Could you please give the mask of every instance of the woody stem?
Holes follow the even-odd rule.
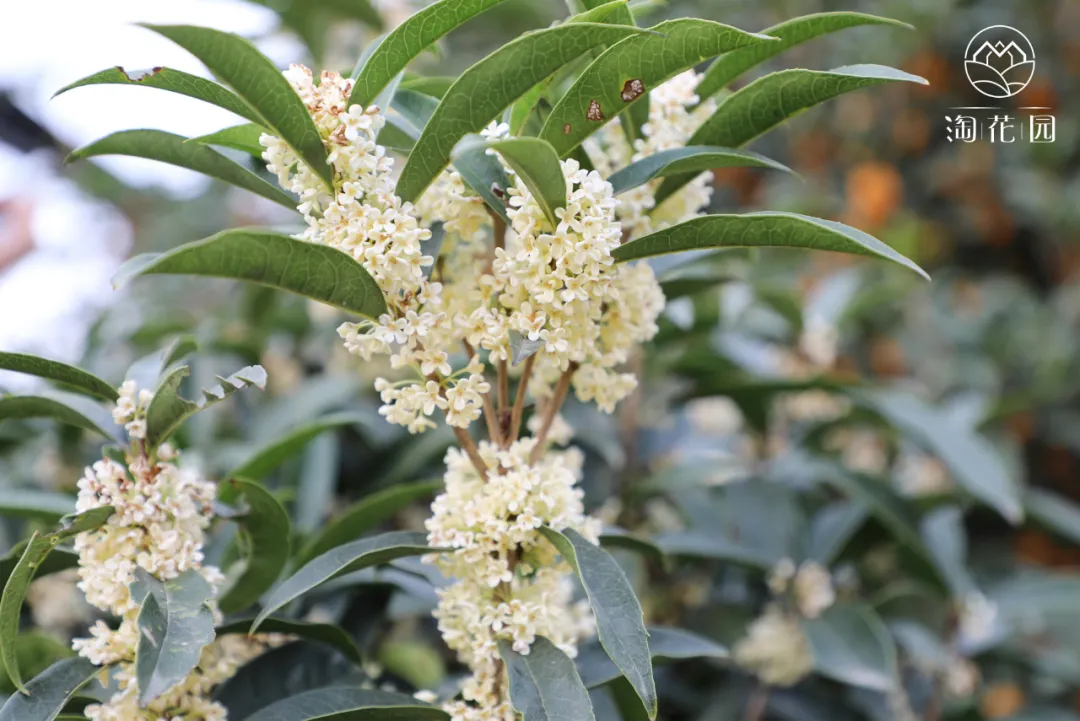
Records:
[[[560,409],[568,393],[573,375],[579,367],[579,363],[571,361],[566,369],[560,377],[552,396],[545,406],[540,426],[536,436],[536,444],[531,452],[529,460],[530,465],[535,464],[542,455],[546,441],[555,417]]]
[[[534,354],[525,360],[522,374],[518,384],[514,403],[511,414],[510,426],[508,436],[508,444],[516,441],[519,436],[527,393],[527,387],[536,357]]]

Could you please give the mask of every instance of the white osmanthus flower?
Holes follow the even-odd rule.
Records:
[[[264,648],[259,641],[225,637],[204,648],[199,665],[185,679],[141,709],[133,666],[139,636],[136,621],[140,606],[131,597],[130,588],[139,567],[160,580],[170,580],[189,570],[195,570],[216,590],[225,579],[217,567],[202,564],[204,532],[211,522],[216,486],[196,472],[173,464],[177,451],[163,444],[152,459],[147,450],[129,451],[126,466],[107,457],[95,463],[78,482],[78,513],[112,505],[114,513],[103,527],[77,535],[74,546],[79,554],[79,585],[90,604],[120,619],[116,629],[99,620],[90,629],[90,638],[75,639],[73,649],[97,665],[117,664],[110,673],[120,690],[106,702],[88,706],[85,713],[93,721],[154,721],[165,718],[181,718],[191,721],[221,721],[226,718],[226,709],[209,698],[212,688],[233,674],[236,668]],[[129,382],[123,385],[115,416],[129,424],[141,419],[149,399]],[[145,437],[145,425],[140,426],[144,434],[131,436],[137,441]]]
[[[796,607],[802,616],[809,619],[817,618],[835,602],[836,596],[831,576],[827,568],[813,560],[805,561],[797,566],[791,559],[782,559],[771,571],[768,578],[769,589],[776,595],[782,595],[790,592]]]
[[[813,671],[813,659],[808,641],[796,616],[786,612],[777,603],[770,603],[763,614],[750,625],[747,636],[737,643],[734,650],[734,659],[742,667],[753,672],[765,683],[777,686],[792,686]]]

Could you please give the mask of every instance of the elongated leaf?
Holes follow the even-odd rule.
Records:
[[[561,532],[545,527],[540,530],[575,569],[586,591],[596,619],[598,637],[609,656],[633,685],[651,719],[656,717],[657,699],[648,642],[648,633],[644,626],[643,613],[633,589],[619,565],[607,552],[592,544],[575,531],[568,529]]]
[[[188,142],[188,138],[158,130],[123,130],[100,139],[71,153],[68,160],[81,159],[106,155],[122,155],[146,158],[189,169],[226,182],[254,193],[295,211],[297,202],[293,197],[231,160],[201,143]]]
[[[376,525],[417,500],[431,495],[442,488],[442,480],[396,485],[368,496],[346,508],[333,518],[317,536],[300,552],[297,563],[302,564],[334,548],[355,540]]]
[[[1076,544],[1080,544],[1080,506],[1063,496],[1041,489],[1028,489],[1026,501],[1026,509],[1032,518]]]
[[[246,513],[238,519],[241,527],[241,541],[245,549],[244,571],[220,597],[219,606],[224,613],[238,612],[254,604],[277,580],[289,559],[291,530],[288,515],[275,498],[261,485],[248,481],[233,479],[227,484],[241,493],[248,509]]]
[[[78,566],[78,555],[68,548],[55,548],[44,561],[33,569],[32,580]],[[19,561],[29,545],[29,539],[18,543],[9,550],[0,560],[0,591],[5,586],[17,566]]]
[[[793,69],[776,72],[754,81],[725,99],[710,118],[692,135],[686,145],[710,145],[736,148],[743,146],[777,125],[805,109],[845,93],[889,82],[899,81],[927,84],[923,78],[889,67],[868,64],[843,67],[828,71]],[[656,200],[658,205],[693,178],[691,174],[668,177],[657,191]]]
[[[327,152],[312,119],[302,101],[278,69],[248,41],[233,34],[207,28],[178,25],[143,25],[179,45],[196,57],[219,79],[234,90],[253,111],[256,117],[250,119],[262,125],[289,145],[303,162],[329,187],[333,186],[332,168],[327,162]]]
[[[0,352],[0,369],[24,373],[64,384],[66,388],[74,392],[79,392],[108,401],[115,401],[118,396],[117,390],[103,380],[88,372],[65,363],[28,354],[8,352]]]
[[[55,93],[54,97],[78,87],[100,84],[111,84],[128,85],[161,89],[194,98],[217,106],[255,123],[261,122],[258,115],[244,100],[224,87],[210,80],[181,71],[163,67],[158,67],[131,75],[121,67],[113,67],[94,74],[63,87]]]
[[[921,525],[921,532],[930,555],[955,598],[962,598],[977,589],[967,566],[967,538],[961,510],[953,505],[933,510],[923,518]]]
[[[402,90],[406,89],[415,91],[432,97],[437,99],[441,99],[457,78],[449,76],[417,76],[415,77],[406,77],[399,86]]]
[[[364,64],[357,78],[348,102],[366,107],[373,102],[380,92],[413,60],[440,38],[475,16],[504,0],[440,0],[417,12],[388,34]]]
[[[246,721],[360,721],[449,721],[449,715],[440,709],[422,703],[411,696],[383,691],[345,687],[331,687],[302,693],[267,706],[251,716]]]
[[[125,380],[133,380],[138,388],[156,388],[163,379],[163,375],[173,365],[180,362],[199,348],[198,342],[193,335],[181,335],[172,340],[162,348],[146,355],[132,363],[125,375]]]
[[[250,123],[230,127],[208,134],[191,138],[189,142],[226,147],[245,152],[257,158],[261,158],[265,149],[260,142],[261,135],[267,132],[265,128],[255,123]]]
[[[263,609],[252,626],[252,634],[266,618],[291,601],[321,584],[344,574],[381,564],[403,557],[430,553],[434,550],[426,546],[426,533],[399,531],[359,540],[335,548],[315,558],[277,586],[266,601]]]
[[[567,200],[567,182],[558,156],[549,143],[536,138],[522,137],[490,143],[489,147],[501,154],[504,160],[517,174],[532,193],[553,228],[559,225],[556,209],[565,208]]]
[[[854,12],[826,12],[795,18],[763,30],[761,34],[778,38],[776,42],[758,44],[728,53],[717,59],[708,69],[696,89],[696,93],[702,101],[717,93],[745,71],[801,43],[823,35],[847,28],[864,25],[888,25],[911,29],[910,25],[895,20]]]
[[[744,214],[721,214],[699,217],[655,232],[624,244],[611,253],[619,262],[678,252],[711,248],[752,247],[783,247],[833,251],[882,258],[904,266],[927,278],[927,274],[919,266],[877,239],[859,230],[837,222],[793,213],[777,212],[759,212]]]
[[[10,515],[33,518],[42,518],[47,520],[54,521],[75,511],[75,498],[70,495],[33,489],[5,488],[0,495],[0,515]]]
[[[28,683],[25,690],[27,694],[17,693],[9,698],[0,710],[0,721],[52,721],[57,718],[65,706],[80,688],[103,670],[81,656],[58,661]]]
[[[340,627],[332,624],[307,622],[272,617],[264,620],[261,624],[262,633],[277,633],[317,642],[333,648],[358,665],[363,663],[362,654],[353,639]],[[254,619],[243,619],[215,628],[216,636],[231,635],[248,635]]]
[[[12,419],[48,418],[94,432],[111,439],[117,439],[117,428],[109,413],[96,403],[83,396],[55,391],[51,391],[38,395],[0,396],[0,420]]]
[[[619,527],[606,525],[599,537],[601,548],[617,548],[631,551],[635,553],[660,559],[664,559],[663,552],[651,540],[632,533]]]
[[[254,451],[224,476],[226,478],[239,478],[257,480],[266,476],[283,462],[301,451],[315,437],[327,431],[351,425],[364,425],[368,422],[365,416],[354,413],[340,413],[322,417],[293,429],[284,435],[270,441]]]
[[[515,710],[521,714],[522,721],[593,721],[594,717],[587,690],[579,677],[573,661],[545,637],[536,637],[527,655],[521,655],[514,651],[510,643],[504,640],[498,641],[498,648],[508,674],[510,698]]]
[[[695,173],[723,167],[764,167],[793,173],[790,168],[765,156],[749,151],[707,146],[686,146],[660,152],[637,161],[611,175],[608,179],[616,195],[645,184],[658,177],[691,172]]]
[[[700,658],[726,659],[730,656],[727,648],[713,640],[686,630],[674,628],[649,627],[649,648],[654,664],[658,662]],[[607,683],[621,676],[621,672],[610,659],[599,642],[593,641],[581,647],[575,660],[576,667],[585,686],[590,689]]]
[[[336,249],[303,241],[281,234],[255,229],[236,229],[225,231],[205,239],[184,245],[163,254],[144,254],[131,259],[118,272],[113,284],[120,284],[137,275],[162,274],[195,275],[243,280],[288,291],[371,318],[377,318],[387,311],[382,292],[372,277],[351,256]]]
[[[780,559],[775,555],[764,550],[741,545],[728,538],[702,530],[668,532],[658,535],[655,542],[662,552],[672,556],[693,557],[720,560],[763,569],[770,569]]]
[[[908,393],[881,390],[853,393],[854,400],[878,413],[904,433],[933,453],[945,464],[956,481],[975,497],[998,511],[1007,520],[1016,525],[1023,519],[1023,508],[1019,490],[990,442],[970,428],[955,422],[943,413]]]
[[[203,648],[214,640],[213,614],[207,604],[214,597],[213,589],[196,570],[188,570],[173,579],[161,582],[139,569],[136,574],[138,580],[132,586],[132,598],[142,604],[137,619],[139,634],[135,660],[135,673],[138,684],[140,704],[144,706],[183,680],[198,663]],[[145,588],[145,595],[135,596]]]
[[[561,157],[565,157],[588,136],[624,111],[659,85],[678,74],[722,53],[775,40],[711,21],[692,18],[683,18],[662,22],[650,29],[656,32],[626,38],[604,51],[577,79],[552,110],[539,136],[553,145]]]
[[[36,572],[58,543],[86,531],[94,530],[104,525],[113,514],[113,508],[109,506],[91,510],[76,516],[62,519],[60,528],[52,533],[43,535],[35,532],[7,580],[0,598],[0,654],[6,671],[13,685],[22,692],[27,692],[18,667],[15,644],[17,638],[20,612],[27,589]]]
[[[203,397],[197,401],[190,401],[181,397],[179,391],[180,384],[190,371],[184,366],[170,373],[154,392],[154,396],[146,412],[146,441],[151,448],[155,448],[167,439],[187,418],[209,406],[226,398],[238,391],[253,385],[261,389],[265,388],[266,372],[261,366],[249,366],[225,378],[218,377],[219,384],[202,391]]]
[[[891,689],[898,682],[896,650],[893,640],[881,619],[866,605],[854,603],[833,605],[815,620],[803,619],[802,624],[813,653],[816,669],[819,673],[847,684],[884,691]]]
[[[589,23],[572,23],[528,33],[502,47],[465,71],[446,93],[413,149],[397,183],[397,194],[407,201],[415,201],[448,163],[455,145],[468,134],[478,132],[537,83],[589,49],[642,31],[632,27]]]
[[[866,506],[861,503],[847,500],[839,500],[821,509],[812,519],[809,556],[826,566],[832,563],[840,554],[851,538],[866,521],[868,514]]]

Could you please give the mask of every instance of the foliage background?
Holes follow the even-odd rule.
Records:
[[[739,510],[729,488],[698,468],[719,468],[750,441],[761,452],[735,476],[784,477],[801,507],[818,508],[827,497],[801,452],[831,457],[820,428],[794,432],[780,453],[751,431],[717,436],[717,406],[687,399],[730,397],[760,426],[785,373],[775,348],[796,348],[804,325],[823,321],[838,332],[840,355],[836,367],[809,382],[826,388],[860,379],[928,402],[938,409],[932,439],[956,450],[955,436],[977,429],[994,444],[991,456],[1017,487],[1057,494],[1041,506],[1020,490],[1029,518],[1018,527],[949,485],[912,499],[895,464],[884,464],[876,473],[917,518],[938,507],[960,503],[967,540],[966,566],[1012,624],[1003,639],[988,649],[962,649],[980,662],[982,682],[971,700],[921,712],[959,718],[1072,718],[1080,709],[1080,576],[1080,486],[1077,482],[1080,290],[1077,88],[1080,69],[1080,7],[1068,0],[775,2],[707,1],[660,5],[654,18],[696,15],[752,30],[816,10],[859,10],[910,22],[915,32],[860,28],[828,36],[785,53],[771,67],[831,68],[863,61],[894,65],[930,79],[930,87],[890,87],[852,94],[803,115],[753,147],[791,166],[802,180],[742,170],[718,173],[713,210],[771,208],[831,217],[874,233],[930,270],[932,285],[880,264],[804,253],[731,254],[717,266],[730,283],[671,303],[661,337],[650,352],[642,395],[612,420],[578,408],[579,440],[590,453],[586,488],[593,507],[610,498],[603,513],[642,530],[658,531],[703,503]],[[0,211],[0,347],[66,358],[118,382],[129,364],[179,336],[194,336],[202,350],[192,358],[194,387],[247,363],[262,363],[270,373],[270,390],[202,414],[186,427],[183,442],[211,473],[225,471],[264,442],[331,411],[350,413],[350,423],[316,437],[265,481],[288,505],[299,535],[317,530],[333,510],[385,488],[438,476],[449,432],[413,437],[382,424],[365,379],[335,346],[336,317],[284,294],[210,281],[168,278],[109,291],[107,257],[148,250],[159,250],[279,212],[238,192],[176,176],[154,176],[137,162],[62,167],[66,147],[89,140],[54,120],[43,100],[63,83],[114,62],[73,58],[69,75],[45,82],[7,45],[3,64],[17,78],[0,103],[1,162],[11,177]],[[999,22],[1023,29],[1040,55],[1035,81],[1017,100],[1055,108],[1058,141],[1046,146],[948,143],[944,117],[951,107],[980,103],[963,74],[962,50],[976,30]],[[455,668],[438,649],[427,596],[380,578],[326,599],[317,611],[343,620],[376,661],[405,686],[436,687]],[[692,561],[667,568],[626,556],[654,619],[684,624],[730,645],[762,599],[760,581],[717,561]],[[70,490],[95,447],[77,432],[47,424],[0,421],[0,494]],[[742,712],[754,687],[747,677],[725,666],[690,661],[663,670],[664,718],[720,719]],[[561,3],[511,0],[458,31],[418,68],[436,75],[458,71],[517,34],[565,15]],[[765,715],[778,718],[888,718],[888,704],[870,694],[818,682],[770,697]],[[943,593],[905,590],[918,577],[901,561],[870,582],[866,595],[898,593],[893,619],[918,620],[947,641],[951,615]],[[349,68],[370,31],[328,9],[329,26],[302,28],[319,66]],[[294,20],[287,6],[253,10],[261,45],[280,63],[311,58],[287,24]],[[99,281],[65,302],[82,310],[29,330],[16,322],[21,306],[79,290],[74,278],[91,266]],[[834,566],[866,577],[890,531],[875,520],[862,528]],[[110,103],[87,95],[54,102],[80,111],[80,123],[104,135],[103,119],[131,125]],[[140,92],[120,88],[148,105],[156,126],[193,133],[190,105],[155,105]],[[296,688],[331,677],[339,660],[324,654],[287,679]],[[0,526],[0,549],[8,549],[42,519],[8,515]],[[207,2],[187,21],[232,30],[234,16]],[[886,433],[886,457],[926,443],[925,433]],[[413,527],[426,515],[423,503],[397,513],[390,526]],[[236,683],[237,697],[268,693],[251,674]],[[782,537],[785,517],[762,515],[754,520]],[[0,16],[9,33],[26,19],[9,7]],[[0,388],[25,389],[25,379],[3,374]],[[33,283],[18,279],[34,264],[46,264]],[[38,18],[27,37],[43,37],[47,26]],[[229,538],[222,537],[216,552],[230,553]],[[59,232],[45,221],[67,217]],[[717,516],[696,525],[714,531]],[[901,642],[906,662],[918,654]],[[751,501],[763,515],[776,507]],[[75,53],[60,43],[49,54]]]

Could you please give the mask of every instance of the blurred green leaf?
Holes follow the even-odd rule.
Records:
[[[288,515],[275,498],[264,487],[249,481],[234,478],[227,482],[227,486],[239,492],[247,509],[239,518],[241,544],[245,549],[244,570],[220,596],[218,603],[224,613],[236,613],[254,604],[277,580],[289,560],[291,529]]]
[[[811,535],[808,556],[826,566],[830,565],[840,554],[846,545],[867,520],[868,512],[865,505],[857,501],[839,500],[831,503],[820,510],[814,517],[811,524]]]
[[[968,569],[967,548],[967,538],[961,510],[953,505],[935,509],[924,517],[921,524],[921,532],[927,549],[955,598],[962,598],[975,589],[975,584]]]
[[[1063,496],[1043,489],[1033,488],[1027,490],[1025,508],[1033,519],[1076,544],[1080,544],[1080,506]]]
[[[32,518],[40,518],[50,521],[54,521],[75,511],[75,497],[65,494],[39,490],[29,488],[5,488],[0,496],[0,515],[9,515]]]
[[[709,638],[680,628],[648,627],[650,653],[654,664],[658,662],[702,658],[727,659],[729,655],[728,648]],[[622,676],[622,672],[611,660],[602,646],[598,641],[591,641],[581,647],[575,660],[576,667],[585,686],[590,689],[602,685]]]
[[[312,439],[325,432],[353,425],[366,425],[369,419],[365,415],[351,412],[345,412],[321,417],[294,428],[285,434],[265,443],[223,476],[223,478],[240,478],[257,480],[265,477],[287,459],[302,451]]]
[[[23,353],[0,352],[0,369],[23,373],[62,383],[68,389],[108,401],[115,401],[118,397],[118,393],[111,385],[94,375],[79,368],[57,361]]]
[[[271,617],[263,620],[260,626],[262,633],[282,634],[320,643],[335,649],[358,666],[363,663],[363,658],[354,640],[339,626],[326,623],[317,623]],[[232,635],[248,635],[254,619],[242,619],[217,627],[215,631],[217,636]]]
[[[807,636],[814,656],[815,668],[821,674],[850,685],[885,691],[892,689],[898,683],[896,649],[891,636],[881,619],[867,606],[857,603],[841,603],[830,607],[817,619],[802,619],[802,625]]]
[[[0,396],[0,421],[11,419],[47,418],[97,433],[111,440],[118,440],[118,430],[109,413],[97,403],[83,396],[55,391],[50,391],[39,395]]]

